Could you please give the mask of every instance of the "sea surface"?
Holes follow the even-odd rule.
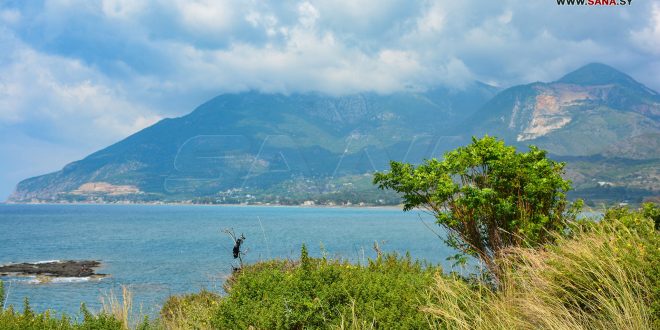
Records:
[[[376,254],[372,246],[377,241],[384,252],[410,253],[413,258],[449,267],[446,257],[455,254],[436,234],[442,234],[431,217],[421,212],[406,212],[393,208],[335,208],[150,205],[0,205],[0,264],[57,260],[100,260],[103,266],[97,272],[111,275],[100,280],[88,279],[64,279],[44,284],[31,277],[5,277],[5,290],[8,295],[7,303],[22,309],[23,297],[28,297],[33,308],[42,311],[48,308],[76,315],[83,301],[93,312],[101,309],[101,298],[113,294],[121,296],[121,287],[126,286],[132,291],[134,312],[155,316],[168,295],[195,292],[203,288],[222,293],[222,284],[236,263],[231,254],[234,241],[222,231],[229,228],[245,236],[246,262],[253,262],[274,258],[298,258],[302,244],[306,244],[312,256],[342,257],[356,263],[364,263]]]

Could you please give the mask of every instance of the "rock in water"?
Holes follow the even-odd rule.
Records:
[[[0,274],[35,275],[40,275],[56,277],[78,277],[101,276],[105,274],[96,274],[94,270],[102,264],[98,261],[88,260],[77,261],[71,260],[65,261],[57,261],[38,263],[20,263],[4,265],[0,266]]]

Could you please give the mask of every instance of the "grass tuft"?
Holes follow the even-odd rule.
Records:
[[[216,311],[218,307],[220,299],[219,295],[209,291],[203,290],[198,293],[179,296],[172,296],[168,298],[161,311],[161,322],[164,328],[173,330],[196,329],[212,329],[210,322],[213,315]]]
[[[658,262],[660,255],[658,234],[654,231],[652,222],[634,212],[617,210],[609,212],[601,223],[586,223],[576,228],[570,238],[558,237],[557,244],[538,249],[524,248],[511,248],[499,262],[503,275],[497,289],[479,284],[471,284],[459,279],[436,276],[434,284],[429,291],[426,305],[421,309],[430,316],[434,328],[459,329],[656,329],[659,319],[656,307],[658,296]]]

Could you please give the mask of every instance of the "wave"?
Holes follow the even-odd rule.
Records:
[[[59,263],[63,261],[56,259],[52,259],[54,260],[44,260],[32,262],[20,262],[21,263],[32,264],[30,265],[42,264],[55,263]],[[9,262],[10,263],[0,263],[0,266],[6,266],[18,264],[20,263],[19,262]]]
[[[0,276],[0,278],[5,282],[5,286],[8,283],[29,284],[39,284],[43,282],[35,276],[32,275],[28,276],[4,275],[6,276]]]
[[[62,261],[60,260],[54,259],[56,260],[47,260],[32,262],[32,264],[40,264],[55,263],[59,263]]]
[[[91,280],[93,278],[89,277],[54,277],[50,279],[51,284],[52,283],[76,283],[87,282]]]
[[[33,285],[46,284],[58,284],[77,283],[81,283],[88,282],[93,280],[100,281],[103,277],[92,276],[88,277],[62,277],[40,276],[28,275],[30,276],[5,276],[4,279],[7,282],[11,282],[19,284],[29,284]]]

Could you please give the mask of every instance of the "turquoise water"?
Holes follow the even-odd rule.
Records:
[[[232,268],[231,250],[234,242],[221,230],[232,227],[237,234],[245,233],[246,261],[251,262],[272,258],[298,258],[301,244],[306,243],[312,256],[321,256],[323,248],[329,256],[339,256],[359,263],[376,254],[372,248],[374,241],[378,241],[384,251],[410,252],[412,257],[446,265],[445,257],[454,254],[422,221],[435,230],[431,217],[417,212],[403,212],[397,209],[366,209],[272,207],[137,205],[0,205],[0,264],[52,260],[83,259],[100,260],[104,266],[96,272],[111,274],[108,278],[78,282],[65,282],[38,284],[29,278],[4,278],[9,304],[21,306],[24,297],[29,297],[33,307],[38,310],[49,308],[76,314],[82,301],[94,310],[100,309],[100,297],[107,296],[110,292],[121,293],[121,285],[127,285],[133,293],[135,308],[145,314],[155,315],[167,296],[178,293],[195,292],[203,288],[221,292],[222,283]]]

